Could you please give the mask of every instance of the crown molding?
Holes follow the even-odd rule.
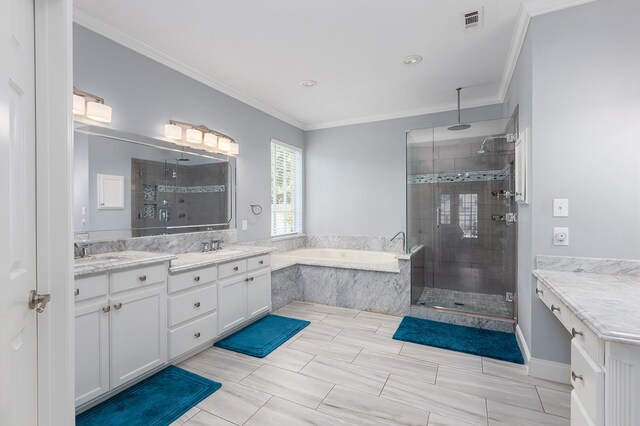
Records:
[[[306,130],[304,124],[282,112],[268,106],[207,75],[184,63],[113,27],[74,7],[73,16],[74,22],[111,40],[149,58],[185,75],[252,107],[302,130]]]

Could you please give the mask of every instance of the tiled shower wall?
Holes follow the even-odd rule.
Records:
[[[492,196],[492,190],[508,190],[514,187],[512,168],[514,157],[514,145],[503,140],[491,140],[485,146],[491,151],[483,155],[478,154],[483,137],[426,145],[408,145],[408,156],[409,182],[408,197],[408,232],[411,245],[424,245],[424,286],[470,292],[504,295],[508,291],[513,293],[515,286],[516,225],[505,226],[505,222],[492,220],[492,215],[503,215],[510,211],[515,212],[517,208],[515,202]],[[422,292],[420,286],[413,283],[412,302],[416,302]],[[436,226],[436,210],[442,208],[440,228]],[[426,180],[423,175],[432,175]],[[435,180],[432,174],[439,174]],[[465,205],[469,210],[462,209]]]

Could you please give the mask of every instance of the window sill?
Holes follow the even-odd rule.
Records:
[[[290,234],[272,237],[271,240],[273,242],[281,241],[298,238],[304,237],[307,235],[303,233],[297,233],[295,234]]]

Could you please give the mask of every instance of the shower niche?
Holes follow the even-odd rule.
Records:
[[[407,249],[423,249],[417,253],[422,268],[412,268],[412,304],[427,309],[469,314],[484,317],[513,320],[516,315],[515,309],[517,230],[518,205],[515,199],[515,144],[518,133],[517,115],[513,118],[474,123],[460,129],[442,127],[414,130],[407,133]]]

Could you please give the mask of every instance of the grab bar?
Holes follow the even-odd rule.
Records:
[[[436,219],[437,223],[437,227],[440,228],[441,222],[441,208],[437,208]]]

